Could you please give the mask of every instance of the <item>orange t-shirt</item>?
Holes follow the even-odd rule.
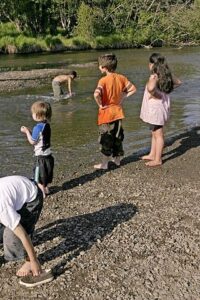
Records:
[[[121,96],[123,92],[125,92],[127,87],[130,83],[128,79],[124,76],[120,74],[114,73],[110,73],[112,74],[107,75],[99,80],[96,91],[97,90],[98,91],[101,97],[102,101],[102,106],[109,106],[104,109],[99,109],[98,118],[98,125],[109,123],[110,123],[116,120],[123,119],[124,117],[123,109],[122,108],[119,104],[121,100]]]

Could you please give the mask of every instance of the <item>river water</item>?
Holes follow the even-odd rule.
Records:
[[[101,76],[96,63],[97,57],[106,51],[83,51],[78,52],[70,52],[59,54],[16,55],[0,56],[0,64],[1,70],[28,70],[38,68],[51,68],[66,67],[66,69],[73,69],[78,72],[79,78],[73,82],[73,89],[76,93],[73,99],[67,100],[57,103],[53,103],[51,85],[42,88],[17,91],[0,95],[0,163],[1,167],[0,176],[19,174],[28,176],[32,175],[33,155],[33,150],[20,130],[21,125],[25,125],[31,128],[35,125],[30,116],[30,107],[33,102],[41,99],[49,101],[52,105],[53,115],[51,124],[52,130],[52,148],[56,163],[56,172],[63,171],[73,173],[87,165],[92,167],[99,159],[98,130],[96,125],[97,107],[93,99],[93,92],[98,81]],[[200,47],[178,49],[165,48],[159,49],[142,49],[120,50],[112,51],[117,55],[119,63],[117,71],[127,76],[136,86],[138,90],[134,96],[126,100],[124,107],[126,117],[124,121],[125,137],[124,145],[125,151],[125,156],[131,155],[148,147],[150,142],[150,133],[147,125],[139,119],[139,115],[144,87],[149,75],[148,64],[148,58],[152,52],[160,52],[166,56],[173,73],[183,81],[182,85],[171,94],[172,103],[171,118],[165,129],[167,139],[200,124],[200,90],[199,86],[200,70]]]

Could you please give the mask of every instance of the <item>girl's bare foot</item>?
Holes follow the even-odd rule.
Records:
[[[102,163],[94,165],[95,170],[96,169],[100,169],[99,170],[101,169],[106,170],[108,169],[108,164],[105,164]]]
[[[154,159],[155,158],[150,155],[145,155],[140,158],[143,160],[152,160],[153,162]]]
[[[18,271],[17,271],[16,275],[20,277],[23,277],[31,274],[32,273],[31,270],[31,265],[29,261],[26,261]]]
[[[146,164],[146,166],[154,167],[162,165],[162,161],[157,161],[154,160],[150,161],[144,164]]]

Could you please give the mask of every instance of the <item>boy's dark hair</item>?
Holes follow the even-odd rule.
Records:
[[[111,53],[112,54],[106,54],[102,55],[98,58],[98,62],[99,66],[104,67],[110,72],[115,71],[115,70],[117,67],[117,59],[115,55]]]
[[[170,93],[174,89],[174,85],[172,75],[170,69],[164,56],[163,56],[159,53],[154,53],[150,56],[149,61],[153,66],[151,71],[153,74],[157,74],[158,78],[158,86],[159,90],[166,93]]]
[[[31,107],[31,110],[32,114],[35,113],[38,120],[43,121],[51,120],[52,112],[51,106],[50,103],[42,101],[37,101],[36,103],[35,101]]]
[[[75,79],[77,76],[77,72],[75,71],[69,71],[68,75],[69,73],[69,75],[73,75]]]

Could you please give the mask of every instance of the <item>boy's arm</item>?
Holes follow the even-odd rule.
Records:
[[[126,87],[120,102],[120,105],[122,105],[124,100],[135,93],[137,90],[135,86],[136,85],[133,85],[130,81]]]
[[[135,93],[137,89],[136,88],[131,82],[129,82],[126,88],[126,96],[127,98]]]
[[[21,130],[21,132],[26,134],[28,140],[31,145],[35,145],[36,144],[36,140],[35,142],[32,138],[31,132],[27,127],[23,126],[22,126],[20,130]]]
[[[71,96],[72,94],[71,85],[72,81],[73,80],[69,77],[67,81],[68,83],[68,91]]]
[[[94,94],[94,98],[99,108],[102,108],[102,102],[101,89],[98,85],[97,88],[95,90]]]
[[[21,224],[18,224],[16,228],[13,231],[16,236],[20,239],[27,253],[29,260],[30,260],[31,270],[33,274],[33,276],[37,276],[37,275],[41,274],[42,271],[41,266],[36,256],[36,254],[31,240],[29,236],[22,226]]]

